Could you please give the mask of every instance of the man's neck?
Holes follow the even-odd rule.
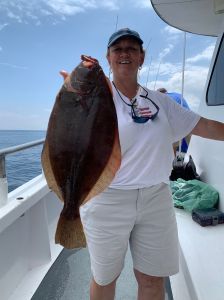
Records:
[[[136,96],[138,89],[139,86],[136,80],[130,81],[122,81],[114,79],[113,81],[117,89],[124,95],[130,99],[134,98]]]

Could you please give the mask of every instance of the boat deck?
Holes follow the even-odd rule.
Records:
[[[70,250],[64,249],[60,254],[57,259],[48,272],[33,296],[31,300],[89,300],[89,284],[91,276],[89,256],[87,249],[75,250]],[[125,262],[125,266],[117,282],[116,296],[115,300],[136,300],[137,296],[137,286],[132,269],[132,262],[129,250]],[[173,300],[169,279],[166,279],[166,300]]]

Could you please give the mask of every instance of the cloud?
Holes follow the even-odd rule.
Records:
[[[194,56],[187,59],[186,61],[189,63],[193,63],[198,62],[204,60],[210,60],[214,51],[215,46],[216,45],[212,44],[210,45],[200,53]]]
[[[168,25],[167,24],[161,31],[166,41],[166,45],[167,44],[169,45],[161,51],[158,56],[159,61],[161,61],[169,54],[170,54],[179,41],[181,37],[181,33],[183,36],[183,32],[179,30]]]
[[[118,1],[110,0],[107,0],[103,1],[99,1],[98,4],[99,2],[102,6],[103,7],[104,7],[110,10],[118,10],[119,8],[119,4],[120,2]]]
[[[214,44],[211,44],[199,53],[192,57],[186,59],[185,71],[184,76],[184,95],[189,105],[192,110],[197,111],[203,94],[208,73],[210,63],[214,49]],[[165,87],[169,91],[177,92],[181,93],[182,85],[182,63],[172,63],[168,61],[165,62],[161,59],[162,60],[155,61],[150,64],[150,66],[145,65],[142,69],[140,75],[140,81],[144,84],[149,88],[153,90],[161,87]],[[160,54],[160,58],[162,58],[166,56],[173,47],[169,45],[168,47],[163,50]],[[203,61],[203,65],[196,64],[200,61]]]
[[[17,110],[18,106],[14,106],[16,107],[10,109],[10,111],[5,110],[1,109],[0,112],[0,126],[1,130],[16,130],[20,129],[22,130],[26,129],[33,130],[46,130],[48,122],[49,117],[49,113],[47,114],[37,114],[33,112],[32,107],[30,111],[25,111]],[[13,122],[9,122],[9,120],[13,120]]]
[[[47,0],[46,3],[51,11],[55,13],[69,16],[74,15],[76,14],[84,11],[84,7],[77,5],[74,1],[56,0]],[[88,5],[90,3],[87,3],[87,7]],[[91,4],[90,7],[92,6]],[[88,0],[87,2],[89,2]]]
[[[170,54],[179,40],[183,37],[183,32],[167,25],[163,30],[164,33],[168,34],[167,39],[170,42],[167,47],[163,49],[160,53],[158,57],[158,61],[153,63],[150,67],[150,70],[147,77],[151,79],[150,87],[153,89],[156,89],[160,87],[165,87],[169,91],[174,91],[181,92],[182,84],[182,62],[176,63],[172,63],[167,59],[168,54]],[[209,66],[209,64],[213,54],[215,45],[212,43],[199,53],[191,57],[186,58],[185,62],[184,87],[184,95],[188,102],[192,110],[197,111],[202,95],[207,77]],[[142,76],[146,76],[144,72]],[[188,35],[189,39],[192,37]],[[204,64],[197,64],[200,62]],[[146,72],[144,69],[141,71]]]
[[[161,31],[162,33],[168,41],[176,42],[183,37],[184,32],[180,30],[175,28],[168,25],[164,27]]]
[[[8,23],[3,23],[5,24],[0,24],[0,31],[3,30],[7,25],[8,27]]]
[[[0,11],[0,16],[2,16],[2,19],[11,20],[21,23],[26,23],[32,20],[38,25],[40,24],[42,18],[46,18],[55,21],[55,18],[59,18],[60,20],[64,20],[68,17],[73,16],[79,13],[82,13],[90,9],[97,9],[104,8],[110,10],[115,10],[119,9],[118,0],[60,0],[14,0],[10,1],[6,0],[1,0]]]
[[[144,85],[153,90],[161,87],[165,87],[169,91],[177,92],[181,93],[182,87],[182,63],[158,62],[154,62],[149,66],[144,66],[141,71],[140,76],[140,82]],[[199,66],[195,64],[195,60],[192,64],[192,61],[186,63],[184,77],[184,96],[192,110],[197,111],[202,97],[208,73],[210,60],[203,66]],[[206,49],[202,53],[207,53]]]
[[[148,0],[137,0],[139,1],[134,0],[133,3],[135,7],[142,8],[147,8],[152,9],[152,6],[150,1]]]
[[[162,50],[159,54],[159,60],[161,60],[165,57],[171,52],[174,47],[174,45],[173,44],[169,44],[167,47]]]
[[[8,21],[14,21],[20,23],[29,23],[27,22],[32,21],[39,25],[42,19],[52,20],[54,24],[56,20],[64,20],[68,17],[70,17],[88,10],[104,9],[111,10],[119,10],[122,6],[124,7],[131,4],[138,8],[146,8],[150,9],[152,8],[151,4],[149,0],[138,0],[140,1],[132,0],[77,0],[13,0],[10,1],[6,0],[1,0],[0,11],[0,16],[3,20],[5,19]]]
[[[20,23],[22,23],[22,19],[21,16],[20,16],[16,14],[11,11],[8,11],[7,14],[8,18],[11,19],[18,21]]]
[[[143,77],[145,77],[149,72],[149,76],[152,80],[152,78],[155,78],[156,74],[159,73],[159,76],[171,76],[176,73],[180,72],[182,67],[181,64],[175,64],[168,62],[163,63],[158,61],[159,62],[155,61],[156,62],[152,62],[150,66],[144,66],[141,71],[140,76]]]
[[[175,28],[168,25],[167,26],[166,25],[162,31],[169,34],[174,35],[174,34],[177,35],[178,33],[178,35],[184,32],[180,30]]]
[[[29,68],[25,66],[21,66],[9,63],[1,62],[0,61],[0,65],[7,67],[19,69],[26,70]]]

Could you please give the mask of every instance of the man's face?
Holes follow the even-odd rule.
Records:
[[[119,40],[113,45],[108,49],[107,58],[111,68],[114,74],[125,75],[137,75],[138,69],[143,63],[144,61],[144,53],[141,49],[140,45],[139,44],[135,39],[128,37]]]

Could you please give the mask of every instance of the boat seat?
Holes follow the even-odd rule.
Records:
[[[180,247],[180,272],[170,278],[174,300],[224,300],[224,291],[223,287],[224,279],[224,234],[224,224],[220,224],[215,226],[202,227],[197,223],[192,220],[191,214],[181,209],[175,208],[177,221]]]

